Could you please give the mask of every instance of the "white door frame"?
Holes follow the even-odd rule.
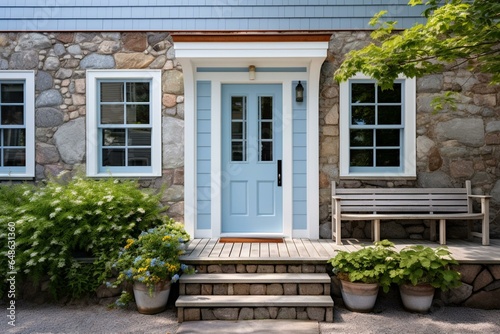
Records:
[[[235,83],[271,83],[282,84],[283,90],[283,236],[288,237],[317,239],[319,235],[319,102],[319,82],[321,66],[326,56],[328,42],[255,42],[251,43],[233,42],[212,43],[208,42],[179,42],[174,44],[177,60],[181,63],[184,77],[185,111],[185,151],[184,212],[185,228],[190,235],[196,238],[213,238],[221,235],[221,95],[221,85]],[[211,143],[212,157],[211,162],[212,186],[211,229],[201,230],[196,227],[196,84],[199,80],[211,81],[211,101],[212,119]],[[291,82],[298,80],[307,81],[307,230],[293,230],[292,225],[293,218],[292,169],[292,102],[290,97],[295,96]],[[268,68],[306,68],[305,72],[258,72],[254,81],[249,79],[249,72],[197,72],[198,67],[213,68],[243,67],[247,68],[251,65]]]

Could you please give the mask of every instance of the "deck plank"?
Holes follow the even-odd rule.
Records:
[[[279,257],[278,243],[270,243],[268,244],[269,248],[269,255],[271,258],[275,258]]]
[[[327,257],[330,255],[328,251],[323,247],[323,243],[319,242],[319,240],[310,240],[311,245],[312,245],[318,254],[318,257]]]
[[[197,243],[196,247],[191,253],[189,256],[194,258],[202,256],[201,255],[201,254],[207,245],[212,239],[200,239],[200,242]]]
[[[286,244],[289,256],[290,257],[300,257],[299,253],[293,240],[294,239],[285,238],[285,244]]]
[[[225,243],[216,242],[209,256],[212,257],[220,258],[221,253],[223,248],[225,244]]]
[[[307,250],[302,241],[302,239],[293,239],[293,243],[294,242],[299,254],[299,257],[303,257],[306,258],[311,257]]]
[[[248,258],[250,257],[251,245],[250,243],[244,243],[243,242],[241,251],[240,256],[244,258]]]
[[[269,243],[260,243],[260,257],[265,257],[269,258],[270,256],[269,247]]]
[[[282,258],[289,258],[290,256],[289,252],[288,251],[286,243],[278,243],[277,245],[279,253],[279,257]]]
[[[209,257],[212,252],[214,246],[218,243],[218,239],[209,239],[209,240],[206,244],[202,250],[199,255],[199,257]]]
[[[255,258],[261,257],[260,256],[260,243],[251,243],[250,257]]]
[[[220,257],[224,258],[226,257],[230,257],[231,252],[234,245],[234,243],[224,243],[223,246],[222,251],[221,249]]]
[[[310,239],[301,239],[302,243],[306,249],[310,257],[314,257],[318,258],[321,256],[313,245]]]
[[[234,243],[230,254],[229,257],[232,258],[238,258],[241,256],[241,252],[243,245],[243,243]]]

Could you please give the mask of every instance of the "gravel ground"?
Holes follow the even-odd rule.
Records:
[[[174,334],[179,327],[174,307],[170,306],[165,312],[155,315],[143,315],[133,310],[123,310],[109,309],[104,306],[96,305],[67,305],[47,304],[39,305],[28,303],[18,303],[16,310],[16,326],[12,327],[7,324],[8,318],[2,317],[0,328],[0,333],[70,333],[74,334],[101,333],[148,333]],[[320,323],[320,334],[335,333],[480,333],[500,333],[500,310],[487,311],[460,307],[444,307],[436,304],[430,314],[415,314],[404,311],[398,300],[385,298],[380,299],[373,313],[366,314],[351,312],[342,307],[340,300],[335,300],[336,304],[334,312],[334,323]],[[208,327],[206,333],[213,334]],[[2,304],[4,310],[6,305]]]

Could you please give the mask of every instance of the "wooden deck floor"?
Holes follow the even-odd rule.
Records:
[[[188,264],[218,264],[226,262],[237,263],[271,263],[275,264],[286,263],[324,263],[333,256],[336,250],[355,250],[365,245],[371,245],[371,241],[367,240],[349,239],[343,240],[343,245],[337,246],[333,241],[324,239],[317,240],[301,239],[285,239],[283,243],[219,243],[217,238],[213,239],[195,239],[190,242],[185,253],[182,257],[182,261]],[[461,240],[447,240],[449,249],[456,260],[461,263],[478,263],[487,264],[500,263],[500,239],[492,239],[490,246],[482,246],[478,240],[472,242]],[[398,250],[408,245],[419,244],[435,247],[440,246],[436,242],[399,239],[393,240]]]

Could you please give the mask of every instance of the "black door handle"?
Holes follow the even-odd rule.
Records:
[[[277,160],[277,183],[278,187],[281,187],[282,185],[282,160]]]

